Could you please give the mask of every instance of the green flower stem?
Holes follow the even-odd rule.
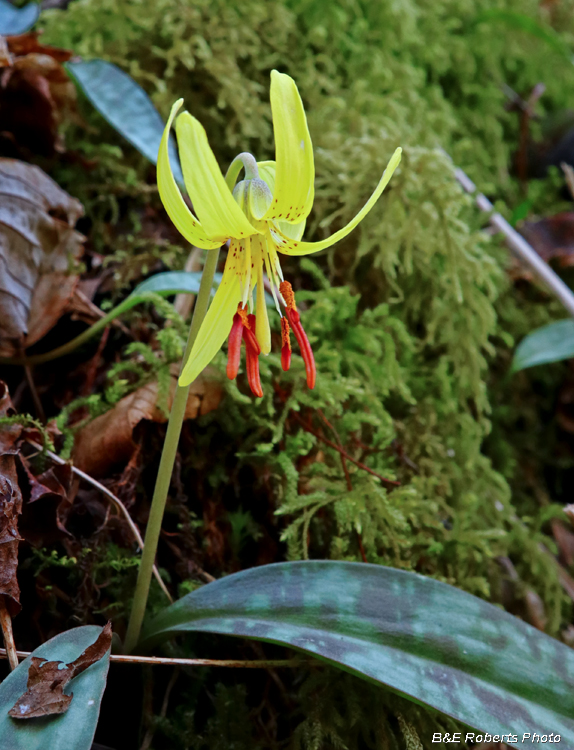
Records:
[[[145,537],[132,608],[124,646],[125,653],[131,653],[138,642],[148,599],[150,585],[162,521],[186,407],[190,386],[182,387],[177,385],[170,413],[165,440],[162,451]],[[210,296],[219,255],[219,250],[210,250],[207,254],[186,348],[182,362],[182,370],[188,358],[206,313]]]

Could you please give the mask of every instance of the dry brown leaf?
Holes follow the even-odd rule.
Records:
[[[18,545],[21,538],[18,532],[18,517],[22,511],[22,496],[18,480],[16,464],[17,442],[23,430],[21,425],[0,426],[0,444],[6,449],[0,456],[0,594],[4,595],[8,611],[13,618],[20,610],[19,596],[20,592],[17,580]],[[0,380],[0,417],[10,416],[15,413],[9,395],[7,386]]]
[[[17,701],[13,707],[8,713],[12,717],[18,719],[29,719],[64,713],[68,708],[73,698],[73,693],[69,695],[64,694],[63,690],[71,680],[104,656],[111,646],[112,634],[111,623],[108,622],[94,643],[85,650],[76,660],[61,667],[62,662],[56,661],[50,661],[32,656],[28,674],[27,691]]]
[[[83,212],[82,204],[70,196],[39,168],[16,160],[0,158],[0,356],[14,356],[44,336],[55,324],[66,308],[76,286],[78,277],[70,271],[70,266],[81,254],[83,237],[73,227]]]
[[[524,222],[520,229],[521,233],[545,261],[556,259],[561,267],[566,267],[574,265],[574,212],[564,212],[536,221]]]
[[[113,465],[128,462],[136,447],[132,436],[135,428],[143,419],[161,423],[168,421],[165,415],[158,405],[158,382],[152,382],[142,387],[119,401],[111,410],[95,419],[78,431],[75,441],[73,459],[76,466],[94,477],[105,475]],[[204,374],[198,377],[191,387],[185,414],[185,419],[194,419],[217,408],[222,398],[223,389],[217,381]],[[171,370],[172,378],[168,404],[170,408],[176,386],[179,367],[175,364]]]
[[[38,33],[31,32],[7,38],[0,52],[0,130],[4,138],[9,138],[15,146],[15,156],[22,149],[29,152],[49,156],[63,149],[63,142],[59,133],[59,126],[64,119],[76,119],[76,90],[61,63],[69,60],[72,55],[70,51],[43,45],[38,42]]]

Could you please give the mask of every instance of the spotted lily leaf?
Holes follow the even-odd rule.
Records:
[[[512,365],[512,371],[516,372],[537,365],[560,361],[574,357],[574,319],[569,318],[546,325],[533,331],[524,338],[516,349]]]
[[[287,645],[443,712],[480,732],[518,735],[512,746],[531,749],[530,741],[522,742],[522,733],[560,734],[563,747],[574,747],[574,651],[500,609],[449,585],[412,573],[374,565],[325,561],[309,561],[262,566],[232,575],[194,591],[167,608],[148,625],[140,645],[145,649],[173,635],[191,631],[227,634]]]
[[[151,292],[163,295],[169,295],[179,293],[199,293],[202,272],[173,271],[155,274],[139,284],[133,291],[130,296],[133,297],[138,297],[143,294]],[[217,272],[214,276],[214,286],[218,286],[221,280],[222,274]]]
[[[131,293],[130,298],[137,298],[146,293],[154,293],[162,295],[169,295],[179,293],[198,293],[200,285],[202,272],[172,271],[174,272],[162,272],[154,275],[139,284]],[[214,291],[219,285],[222,278],[222,274],[218,272],[214,274]],[[274,304],[271,295],[265,293],[266,302],[270,307]]]
[[[105,119],[149,160],[153,163],[157,163],[159,147],[164,128],[163,120],[143,88],[126,73],[112,63],[98,59],[93,60],[66,63],[66,68],[81,88],[89,100]],[[183,178],[175,145],[172,140],[169,145],[170,163],[175,179],[183,186]]]
[[[105,688],[109,663],[109,652],[71,681],[69,691],[73,697],[66,712],[59,715],[26,721],[16,720],[9,716],[8,712],[26,691],[31,656],[40,657],[49,661],[73,662],[95,641],[103,629],[95,626],[85,626],[69,630],[56,636],[38,648],[0,684],[0,748],[14,750],[90,750],[98,721],[101,699]]]
[[[31,2],[21,8],[13,5],[7,0],[0,0],[0,35],[6,36],[22,34],[33,26],[37,21],[40,11],[40,5],[34,2]]]

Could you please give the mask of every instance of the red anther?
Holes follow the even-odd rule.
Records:
[[[245,327],[243,329],[243,336],[246,343],[249,342],[249,346],[253,349],[257,356],[261,353],[261,349],[254,332],[255,324],[251,328]],[[256,318],[252,315],[248,315],[249,318]]]
[[[281,364],[283,371],[289,371],[291,364],[291,355],[292,353],[290,348],[286,345],[281,348]]]
[[[259,362],[258,358],[261,350],[253,332],[255,329],[256,320],[255,315],[248,315],[248,320],[249,328],[243,327],[243,337],[246,347],[246,366],[248,381],[252,393],[258,397],[263,397],[263,392],[260,380],[259,367]]]
[[[227,377],[232,380],[235,379],[238,373],[240,362],[241,344],[244,327],[242,316],[237,312],[233,318],[233,322],[230,334],[228,340],[228,350]]]
[[[290,326],[286,317],[281,317],[282,346],[281,353],[281,363],[283,371],[287,371],[290,369],[291,359]]]
[[[246,309],[241,306],[241,303],[238,307],[238,314],[241,316],[243,325],[243,335],[246,341],[249,341],[252,347],[257,353],[258,355],[261,353],[261,349],[255,335],[255,315],[247,314]]]
[[[312,349],[307,336],[300,321],[300,316],[297,310],[287,308],[286,314],[300,348],[303,359],[305,364],[307,380],[307,384],[310,389],[314,388],[316,380],[316,368]]]

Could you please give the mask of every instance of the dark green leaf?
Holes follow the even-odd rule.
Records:
[[[574,357],[574,319],[565,319],[545,326],[533,331],[524,338],[516,349],[512,365],[512,372],[516,372],[536,365],[560,361]]]
[[[530,742],[521,742],[523,732],[560,733],[562,747],[574,747],[574,651],[493,605],[446,584],[412,573],[374,565],[324,561],[309,561],[262,566],[223,578],[186,596],[157,616],[145,630],[141,646],[145,648],[178,633],[193,631],[227,634],[288,645],[441,711],[478,730],[492,734],[519,734],[515,747],[532,749]]]
[[[98,719],[102,695],[105,688],[109,662],[109,653],[71,681],[70,688],[73,698],[66,713],[42,719],[19,721],[9,717],[8,712],[19,698],[26,692],[28,673],[31,657],[29,657],[0,684],[0,748],[8,750],[90,750]],[[83,626],[61,633],[35,650],[32,655],[49,660],[58,660],[69,664],[96,640],[102,629],[95,626]]]
[[[23,33],[32,27],[37,21],[40,11],[40,6],[32,1],[22,8],[15,7],[7,0],[0,0],[0,35],[17,35]]]
[[[159,146],[165,124],[145,91],[130,76],[113,64],[103,60],[96,59],[91,61],[66,63],[66,67],[93,105],[112,126],[153,163],[157,162]],[[170,142],[170,160],[175,179],[183,185],[183,178],[173,137]]]

